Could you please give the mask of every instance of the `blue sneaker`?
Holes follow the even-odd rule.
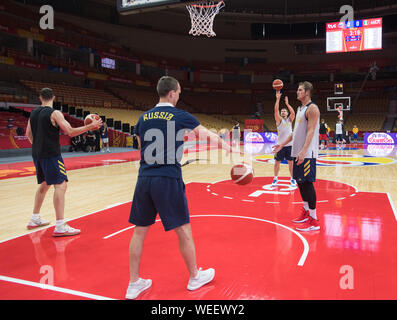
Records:
[[[297,187],[295,179],[291,179],[291,187],[295,187],[296,188]]]
[[[279,179],[275,178],[274,179],[271,186],[274,187],[277,185],[278,180]]]

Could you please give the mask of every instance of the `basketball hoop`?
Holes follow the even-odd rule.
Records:
[[[214,1],[210,1],[202,4],[197,4],[187,5],[186,7],[189,12],[191,20],[191,28],[189,34],[196,36],[205,35],[209,37],[213,37],[217,35],[213,30],[213,26],[214,18],[225,5],[224,1],[220,1],[216,4]]]

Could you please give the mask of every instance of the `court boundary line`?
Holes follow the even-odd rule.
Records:
[[[71,289],[40,283],[11,277],[0,275],[0,281],[2,281],[14,283],[35,287],[42,289],[68,294],[82,297],[97,300],[115,300],[117,299],[102,296],[88,293]]]
[[[303,266],[305,262],[309,252],[310,247],[305,237],[304,237],[298,232],[289,227],[279,223],[269,220],[253,217],[246,216],[230,215],[206,214],[208,215],[191,215],[190,218],[207,217],[236,218],[252,220],[269,223],[286,229],[292,232],[298,236],[301,240],[303,242],[304,248],[303,252],[299,260],[297,265],[301,267]],[[131,226],[117,231],[102,238],[106,240],[119,234],[125,231],[135,228],[135,226]],[[161,221],[161,219],[156,219],[154,223]]]
[[[66,221],[67,222],[76,220],[90,215],[95,214],[113,207],[116,206],[123,205],[129,202],[132,202],[132,200],[127,201],[123,202],[118,202],[110,205],[104,208],[97,210],[93,212],[90,212],[81,216],[69,219],[65,219]],[[50,225],[45,227],[35,229],[29,232],[24,233],[20,235],[15,236],[4,240],[0,240],[0,244],[1,244],[8,241],[17,239],[18,238],[31,234],[38,231],[45,230],[50,228],[55,227],[55,223],[54,225]]]
[[[393,201],[389,192],[386,193],[388,198],[393,212],[396,220],[397,222],[397,211],[394,205]]]

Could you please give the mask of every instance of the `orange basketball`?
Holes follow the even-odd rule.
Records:
[[[253,168],[249,165],[245,163],[241,163],[243,164],[238,164],[233,166],[231,170],[231,178],[235,184],[244,185],[251,183],[253,179]]]
[[[96,114],[90,114],[86,116],[84,120],[84,125],[87,125],[91,123],[94,119],[99,120],[100,118],[100,116]]]
[[[277,91],[279,91],[283,88],[283,84],[282,80],[279,79],[275,79],[272,84],[273,88]]]

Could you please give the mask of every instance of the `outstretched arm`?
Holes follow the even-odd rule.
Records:
[[[279,111],[279,105],[281,97],[281,93],[280,91],[276,91],[276,100],[274,108],[274,116],[276,123],[277,127],[279,125],[281,121],[281,117]]]
[[[91,130],[95,130],[99,129],[102,124],[102,120],[101,119],[97,120],[95,119],[88,125],[83,126],[76,128],[71,127],[70,123],[64,118],[63,114],[59,110],[55,110],[52,114],[51,117],[57,124],[64,133],[71,137],[77,136],[83,133]]]
[[[228,143],[213,132],[201,125],[200,125],[193,129],[193,132],[200,137],[205,139],[205,141],[208,137],[210,139],[210,143],[217,144],[219,148],[225,149],[227,153],[232,152],[241,152],[238,150],[233,150],[229,143]]]

